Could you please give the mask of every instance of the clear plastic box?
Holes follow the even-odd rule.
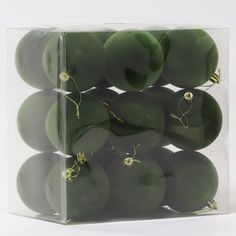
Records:
[[[16,214],[65,224],[72,223],[99,222],[120,220],[150,219],[227,213],[229,208],[228,99],[229,30],[221,28],[186,28],[160,27],[153,25],[140,25],[111,24],[98,26],[84,25],[73,28],[8,29],[8,139],[9,181],[9,211]]]

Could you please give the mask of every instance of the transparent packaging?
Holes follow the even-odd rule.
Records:
[[[8,29],[8,139],[9,183],[9,211],[16,214],[66,224],[72,223],[101,222],[123,220],[152,219],[228,213],[229,203],[228,100],[229,30],[222,28],[204,28],[160,27],[153,25],[140,25],[111,24],[98,26],[84,25],[73,28]]]

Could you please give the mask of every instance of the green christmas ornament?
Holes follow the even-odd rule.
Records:
[[[153,87],[157,87],[164,86],[168,84],[170,84],[164,79],[165,78],[161,75],[157,81],[153,84]]]
[[[163,68],[164,58],[162,49],[160,44],[154,36],[147,32],[141,31],[126,31],[122,32],[116,32],[106,41],[105,46],[105,51],[107,62],[107,68],[106,77],[113,85],[122,90],[129,91],[134,91],[141,90],[145,89],[155,83],[159,77],[161,73]]]
[[[37,30],[33,30],[26,34],[20,41],[16,49],[15,60],[16,68],[22,79],[28,84],[33,87],[43,90],[51,89],[55,87],[48,79],[43,69],[42,60],[44,50],[48,42],[54,34],[52,32],[48,32]]]
[[[18,130],[24,142],[32,148],[39,151],[46,152],[52,152],[56,151],[55,147],[51,143],[48,138],[45,124],[47,115],[50,108],[57,100],[57,96],[58,94],[54,91],[40,91],[33,94],[26,99],[21,106],[18,112],[17,119],[17,124]]]
[[[138,92],[127,92],[117,96],[116,98],[111,101],[108,108],[113,118],[111,122],[111,131],[110,136],[108,141],[117,149],[126,153],[129,153],[133,151],[133,146],[138,147],[138,152],[145,152],[151,149],[158,144],[162,137],[165,125],[165,120],[163,111],[160,105],[155,102],[148,96],[142,93]]]
[[[106,141],[108,137],[109,133],[109,114],[105,106],[101,103],[89,95],[76,93],[71,93],[73,94],[64,95],[62,93],[57,102],[53,104],[48,113],[46,121],[46,126],[47,132],[49,139],[55,148],[69,155],[76,154],[79,152],[91,153],[97,151]]]
[[[49,174],[46,181],[46,195],[49,202],[52,208],[58,213],[62,214],[61,204],[62,200],[62,186],[66,186],[65,199],[66,199],[65,206],[66,211],[67,219],[74,221],[88,219],[92,218],[96,215],[102,210],[106,203],[109,196],[109,181],[105,172],[99,165],[94,162],[87,162],[85,154],[80,154],[81,156],[70,158],[65,161],[66,169],[63,169],[60,163],[56,164],[52,169]]]
[[[108,30],[110,31],[98,32],[93,33],[99,38],[103,45],[104,45],[107,40],[114,32],[115,31],[112,31]],[[104,79],[103,77],[96,86],[98,88],[102,88],[102,89],[110,87],[112,87],[112,85],[105,77],[104,75]]]
[[[107,104],[113,99],[117,96],[118,96],[118,93],[110,89],[104,89],[98,88],[94,88],[94,89],[87,91],[86,94],[88,94],[88,95],[93,97],[101,102],[105,104]]]
[[[102,89],[112,87],[112,85],[105,77],[103,78],[102,78],[96,86],[97,88],[101,88]]]
[[[210,80],[214,74],[217,67],[218,61],[218,52],[217,47],[213,39],[203,30],[196,29],[194,30],[174,30],[170,31],[167,35],[169,43],[169,48],[168,53],[166,57],[164,70],[162,74],[165,80],[175,86],[183,88],[192,88],[200,86]]]
[[[148,30],[148,32],[152,34],[159,42],[162,48],[164,56],[164,58],[166,58],[168,54],[170,46],[170,43],[168,38],[168,34],[169,30]]]
[[[172,151],[166,148],[160,147],[161,146],[157,146],[152,149],[146,154],[145,158],[148,158],[154,161],[156,161],[163,171],[164,175],[167,175],[166,178],[168,175],[168,172],[167,174],[169,160],[171,157],[173,153]]]
[[[118,153],[114,150],[113,151],[111,146],[107,144],[108,145],[105,145],[101,148],[95,153],[89,157],[89,161],[92,162],[94,161],[104,168],[106,170],[115,160],[119,158],[119,157]]]
[[[164,175],[166,179],[172,174],[170,173],[169,172],[169,164],[171,157],[173,154],[173,152],[166,148],[160,147],[161,146],[157,146],[148,152],[144,158],[153,160],[154,161],[159,165],[162,170]],[[166,196],[164,196],[162,201],[160,204],[161,206],[165,206],[167,204],[166,200]]]
[[[148,32],[152,34],[159,42],[161,46],[163,51],[164,58],[165,60],[168,54],[169,48],[169,41],[167,36],[167,32],[168,34],[169,30],[149,30]],[[157,87],[167,85],[168,83],[161,74],[157,81],[152,85],[155,87]]]
[[[181,151],[172,155],[172,156],[168,170],[170,174],[169,178],[167,178],[166,195],[166,199],[168,206],[177,211],[182,212],[193,212],[197,211],[202,212],[212,210],[217,208],[215,201],[213,199],[217,191],[218,185],[218,177],[217,172],[212,162],[208,158],[201,154],[193,151]]]
[[[46,215],[51,215],[56,212],[50,206],[46,196],[45,189],[46,180],[49,173],[51,169],[55,164],[59,162],[60,156],[56,154],[50,153],[40,153],[31,157],[24,162],[19,171],[17,177],[17,190],[20,197],[23,202],[27,207],[36,212]]]
[[[166,127],[166,132],[168,137],[172,144],[179,148],[184,149],[192,149],[196,150],[204,148],[211,144],[217,137],[220,132],[222,124],[222,113],[220,108],[217,102],[211,95],[206,92],[200,90],[194,89],[188,89],[179,91],[172,96],[168,106],[167,114]]]
[[[160,104],[166,116],[168,115],[167,113],[167,109],[169,101],[171,97],[174,93],[171,89],[166,88],[162,87],[151,87],[146,90],[143,92],[152,98],[157,104]],[[159,143],[160,146],[165,146],[170,144],[170,142],[168,138],[168,136],[165,130],[162,138]]]
[[[153,210],[159,206],[164,196],[166,183],[165,182],[165,178],[161,169],[157,164],[153,161],[144,160],[140,161],[138,156],[128,156],[118,159],[111,164],[108,169],[108,173],[110,181],[110,196],[108,204],[110,213],[114,217],[131,217],[133,216],[137,217],[141,216],[145,214],[150,214]]]
[[[111,30],[107,30],[107,31],[94,32],[94,33],[99,39],[102,43],[104,45],[109,38],[110,36],[111,38],[111,35],[115,33],[115,32]]]
[[[54,85],[58,87],[63,87],[67,91],[83,91],[93,87],[103,78],[105,71],[105,57],[103,45],[101,42],[94,34],[85,32],[73,32],[69,33],[58,34],[51,39],[47,45],[43,57],[43,64],[45,72],[50,80]],[[67,76],[61,76],[65,74]]]

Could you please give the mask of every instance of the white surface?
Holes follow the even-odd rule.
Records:
[[[6,152],[5,148],[6,126],[6,116],[5,112],[6,92],[6,38],[5,31],[6,27],[23,26],[36,26],[60,24],[97,23],[111,22],[148,23],[158,24],[195,25],[225,27],[229,27],[231,31],[230,60],[230,98],[231,102],[230,111],[230,136],[231,144],[230,154],[231,199],[233,203],[231,208],[236,210],[236,174],[235,143],[236,138],[235,129],[235,107],[236,95],[235,91],[236,85],[236,13],[235,15],[236,4],[234,0],[177,0],[160,0],[162,1],[154,0],[84,0],[42,0],[38,1],[26,0],[1,0],[0,5],[1,12],[0,17],[0,95],[1,102],[0,119],[0,123],[3,124],[0,130],[1,167],[0,176],[0,236],[31,235],[67,235],[71,236],[76,235],[162,235],[168,236],[171,235],[179,236],[212,235],[216,236],[221,235],[236,235],[236,214],[219,216],[160,220],[140,222],[115,223],[86,225],[65,226],[14,216],[9,216],[6,212],[7,201],[6,190]],[[18,158],[10,155],[9,152],[8,158]]]

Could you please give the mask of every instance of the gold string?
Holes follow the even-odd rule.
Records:
[[[209,212],[213,210],[217,210],[218,208],[216,201],[214,199],[210,199],[208,202],[206,207],[205,207],[201,210],[193,212],[193,213],[197,214],[200,214]]]
[[[141,161],[137,159],[135,159],[135,158],[137,154],[137,149],[141,146],[139,143],[138,145],[134,146],[136,145],[133,145],[133,154],[131,156],[127,156],[123,161],[123,164],[129,167],[133,165],[135,163],[139,163],[140,165]]]
[[[78,152],[80,153],[76,154],[76,160],[75,160],[73,165],[72,166],[72,167],[67,168],[64,172],[63,170],[63,174],[62,174],[64,178],[70,182],[74,182],[72,181],[77,178],[79,176],[81,168],[80,165],[84,165],[87,161],[87,160],[86,156],[84,152]]]
[[[63,89],[62,84],[61,82],[60,86],[61,90],[64,96],[74,104],[76,108],[76,116],[79,121],[80,117],[80,107],[82,100],[82,95],[80,90],[76,82],[73,77],[68,74],[69,73],[63,72],[59,75],[59,77],[61,81],[66,82],[70,79],[71,79],[78,92],[80,96],[80,99],[78,103],[74,100],[68,96],[67,95]]]
[[[188,129],[189,126],[187,117],[185,116],[192,110],[192,106],[193,94],[190,92],[186,92],[182,98],[181,97],[178,103],[178,109],[181,115],[182,116],[179,116],[173,113],[170,113],[170,117],[171,117],[178,120],[185,129]],[[189,102],[190,106],[187,110],[188,111],[182,111],[181,105],[184,100],[187,100],[185,101]]]

